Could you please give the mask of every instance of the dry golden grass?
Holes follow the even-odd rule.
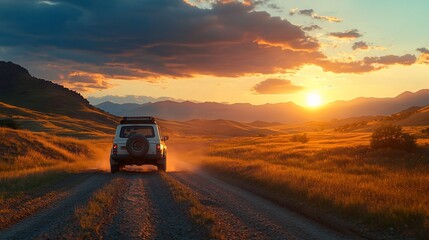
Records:
[[[189,206],[189,214],[194,221],[198,224],[206,228],[209,234],[211,239],[225,239],[219,232],[216,223],[214,215],[204,206],[200,202],[193,191],[167,174],[165,173],[161,173],[162,178],[169,186],[172,192],[174,197],[177,201],[182,202]]]
[[[46,113],[15,106],[0,102],[0,119],[7,120],[11,120],[16,124],[19,129],[24,129],[36,132],[45,132],[57,135],[58,136],[69,136],[81,138],[101,138],[111,136],[114,132],[114,127],[111,120],[117,117],[110,116],[106,116],[106,118],[102,118],[99,120],[105,120],[111,123],[101,122],[103,123],[98,122],[93,119],[76,118],[58,114],[46,114]],[[94,110],[87,109],[87,111],[92,111]]]
[[[36,133],[24,130],[16,130],[4,128],[0,128],[0,150],[2,153],[0,159],[0,200],[18,195],[42,185],[53,181],[70,173],[85,171],[90,168],[107,168],[110,142],[106,140],[80,140],[68,137],[61,137],[45,133]]]
[[[75,209],[75,216],[82,231],[78,231],[80,235],[78,238],[81,239],[101,239],[103,238],[101,230],[104,225],[112,221],[113,218],[117,211],[117,208],[114,207],[116,203],[124,193],[127,185],[126,180],[121,178],[116,178],[111,182],[107,184],[100,189],[95,192],[86,205]]]
[[[339,133],[332,131],[308,132],[309,143],[291,142],[291,135],[284,135],[264,137],[235,138],[213,145],[208,150],[209,157],[205,159],[203,164],[210,169],[248,183],[277,195],[309,203],[314,206],[342,216],[349,217],[361,221],[379,229],[387,229],[391,227],[403,233],[423,238],[429,234],[429,150],[422,148],[418,151],[413,153],[391,150],[372,150],[368,147],[370,132],[357,132]],[[420,146],[428,139],[419,140]]]
[[[63,199],[68,196],[68,192],[63,190],[53,192],[54,191],[32,198],[24,198],[26,197],[9,199],[5,201],[0,201],[0,229],[4,229],[35,213],[35,212],[48,206],[61,199]]]

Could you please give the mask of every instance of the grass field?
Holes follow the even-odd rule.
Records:
[[[27,191],[32,190],[47,183],[55,181],[66,176],[67,174],[80,171],[84,171],[89,168],[103,168],[107,169],[108,161],[108,156],[111,142],[102,140],[80,140],[68,137],[61,137],[46,133],[36,133],[25,130],[17,130],[0,127],[0,150],[2,153],[0,159],[0,200],[22,194]]]
[[[418,151],[412,153],[390,149],[380,150],[373,150],[369,148],[370,132],[338,132],[327,130],[316,132],[308,132],[307,136],[309,140],[307,143],[293,142],[295,134],[260,137],[243,137],[224,140],[211,146],[208,150],[202,164],[206,168],[229,177],[234,178],[269,192],[279,198],[291,199],[295,201],[307,203],[314,207],[336,215],[356,220],[377,229],[388,229],[401,232],[406,235],[422,238],[429,235],[429,151],[427,147],[428,137],[418,140],[420,147]],[[418,133],[418,129],[410,128],[406,131]]]

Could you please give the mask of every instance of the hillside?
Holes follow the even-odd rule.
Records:
[[[36,78],[31,76],[29,72],[24,68],[13,63],[0,61],[0,102],[23,108],[40,112],[46,114],[55,114],[83,120],[89,120],[103,125],[114,126],[117,122],[116,117],[110,115],[92,106],[78,93],[46,80]]]
[[[326,105],[318,109],[310,109],[299,106],[293,103],[284,103],[257,105],[247,104],[228,104],[208,102],[203,103],[185,102],[163,101],[153,103],[137,104],[133,103],[127,104],[118,104],[110,102],[105,102],[95,106],[117,116],[154,115],[166,119],[181,121],[186,121],[194,119],[203,119],[210,120],[223,119],[241,122],[252,122],[257,121],[274,122],[278,122],[290,124],[302,123],[312,121],[329,121],[335,119],[341,119],[368,116],[383,116],[394,114],[408,108],[415,106],[421,107],[429,105],[429,90],[425,89],[414,93],[408,92],[403,93],[393,98],[359,98],[348,101],[337,101]]]
[[[100,122],[86,119],[73,118],[71,117],[58,114],[49,114],[12,105],[0,102],[0,128],[2,125],[2,121],[13,121],[19,129],[24,129],[36,132],[46,132],[54,135],[79,137],[80,138],[110,136],[114,131],[114,126],[102,124]]]
[[[219,119],[217,120],[192,120],[183,122],[175,121],[157,120],[163,133],[175,136],[176,139],[185,138],[191,136],[214,137],[232,137],[255,136],[259,136],[272,135],[279,134],[283,132],[282,130],[275,130],[270,128],[279,124],[274,124],[264,123],[264,127],[259,123],[250,123],[250,124],[235,122],[236,121],[224,120]]]
[[[396,124],[397,124],[405,126],[429,126],[429,106],[428,106],[418,109],[410,114],[410,115],[405,117],[405,118],[397,120]]]

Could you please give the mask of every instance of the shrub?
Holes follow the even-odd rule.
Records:
[[[416,148],[417,144],[416,143],[416,139],[413,135],[403,132],[401,126],[389,125],[385,125],[377,128],[373,133],[371,137],[371,148],[376,149],[385,148],[398,149],[410,151]]]
[[[19,129],[19,127],[17,123],[12,119],[0,119],[0,127],[5,127],[13,129]]]
[[[293,142],[297,142],[306,143],[309,141],[309,138],[308,138],[306,133],[302,134],[297,134],[292,136],[290,140]]]

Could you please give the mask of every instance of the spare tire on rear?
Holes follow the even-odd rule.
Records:
[[[128,138],[126,145],[127,150],[130,155],[136,157],[141,157],[145,155],[148,151],[149,147],[149,143],[145,136],[144,135],[136,134],[137,135],[133,135]]]

